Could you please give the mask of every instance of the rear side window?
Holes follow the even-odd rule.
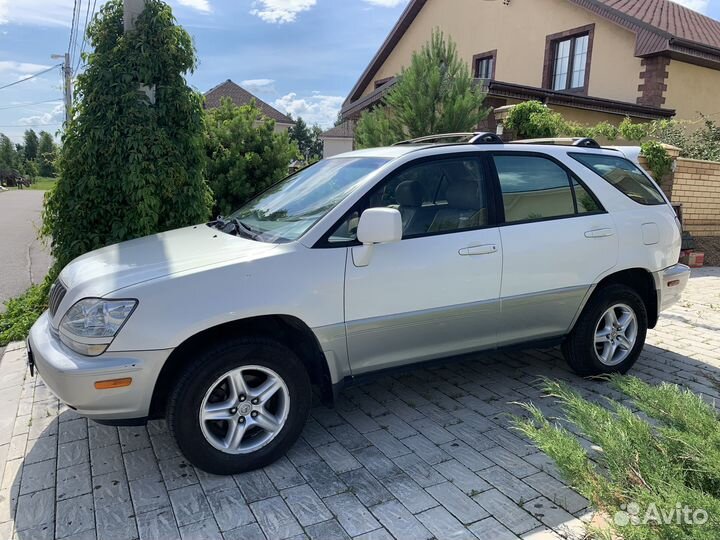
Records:
[[[653,183],[642,171],[629,160],[614,156],[585,153],[569,153],[571,157],[589,168],[634,201],[644,205],[652,205],[665,204],[665,200]]]
[[[564,169],[552,161],[543,157],[512,154],[498,154],[493,157],[501,188],[506,222],[511,223],[573,216],[577,214],[596,212],[602,210],[591,195]]]

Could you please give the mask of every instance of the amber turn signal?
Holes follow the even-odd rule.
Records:
[[[130,386],[133,378],[119,378],[121,379],[116,379],[100,381],[96,381],[94,384],[95,388],[100,390],[105,389],[109,389],[125,387]]]

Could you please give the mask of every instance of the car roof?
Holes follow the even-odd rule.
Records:
[[[427,145],[402,145],[383,147],[378,147],[352,151],[336,155],[328,159],[365,157],[384,158],[388,158],[393,159],[401,157],[411,152],[424,148],[428,148],[439,145],[436,145],[425,144]]]
[[[457,143],[433,144],[407,144],[385,147],[381,147],[357,150],[336,155],[327,159],[368,157],[395,159],[417,152],[421,156],[450,154],[459,152],[476,151],[480,152],[487,151],[507,151],[540,153],[550,155],[566,154],[570,152],[577,153],[594,153],[626,158],[628,157],[621,147],[586,148],[577,146],[553,144],[512,143],[502,144],[479,144]]]

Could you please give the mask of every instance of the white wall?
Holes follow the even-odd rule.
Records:
[[[323,157],[326,158],[346,152],[353,151],[353,139],[349,138],[323,138]]]

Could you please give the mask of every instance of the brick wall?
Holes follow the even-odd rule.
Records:
[[[714,162],[677,158],[676,163],[676,168],[673,180],[671,199],[673,203],[681,203],[683,207],[683,219],[685,229],[695,236],[720,236],[720,162]]]

